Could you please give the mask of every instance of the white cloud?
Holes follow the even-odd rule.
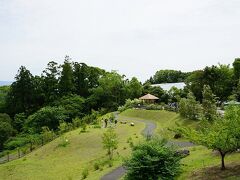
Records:
[[[227,63],[231,63],[235,57],[239,56],[239,47],[240,13],[238,9],[240,8],[240,2],[236,0],[204,0],[200,1],[190,0],[171,0],[167,1],[163,0],[84,0],[10,0],[2,0],[0,3],[0,47],[1,51],[0,58],[1,65],[0,80],[11,80],[15,74],[19,65],[25,65],[35,74],[39,74],[45,66],[49,60],[63,61],[63,57],[67,54],[71,56],[74,60],[82,60],[91,65],[100,66],[109,70],[116,69],[128,76],[136,76],[144,80],[154,73],[155,70],[168,68],[181,69],[187,71],[195,69],[202,68],[206,65],[216,64],[218,62]]]

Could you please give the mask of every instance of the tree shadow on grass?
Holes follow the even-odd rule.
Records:
[[[190,177],[190,179],[197,180],[224,180],[239,180],[240,178],[240,164],[227,164],[226,169],[227,170],[222,171],[220,168],[220,166],[216,166],[202,169],[202,170],[194,172]]]

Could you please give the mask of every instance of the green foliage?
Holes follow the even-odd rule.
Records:
[[[88,168],[84,168],[86,169],[83,169],[82,174],[82,179],[86,179],[89,174],[89,172]]]
[[[81,121],[88,124],[92,123],[93,124],[97,124],[98,123],[98,119],[100,115],[98,111],[92,111],[92,113],[83,117]]]
[[[116,110],[118,106],[124,104],[125,100],[127,96],[126,89],[123,78],[125,77],[121,76],[115,72],[110,72],[112,73],[105,73],[99,80],[99,86],[95,88],[92,89],[92,96],[88,99],[88,103],[93,107],[102,107],[107,108],[107,109],[112,111]]]
[[[163,108],[163,106],[162,105],[154,104],[147,104],[146,106],[145,104],[146,110],[162,110]]]
[[[62,95],[65,95],[73,93],[74,89],[73,76],[73,71],[72,64],[70,62],[70,58],[71,57],[67,56],[65,58],[64,64],[61,66],[62,68],[61,74],[59,82],[59,90]]]
[[[13,125],[15,129],[19,132],[21,132],[24,124],[27,118],[25,113],[18,113],[20,114],[16,114],[14,117]]]
[[[234,88],[232,96],[228,97],[228,100],[238,101],[239,103],[240,99],[240,79],[239,79],[236,87]]]
[[[186,80],[187,86],[190,90],[195,96],[197,100],[202,100],[202,92],[204,84],[203,79],[204,79],[203,74],[204,74],[203,70],[199,70],[192,72],[191,75],[190,74]]]
[[[179,111],[181,116],[189,119],[195,120],[200,119],[200,118],[202,114],[202,109],[201,104],[197,101],[196,100],[193,94],[193,93],[190,92],[187,97],[188,98],[183,98],[180,100],[179,107]]]
[[[216,115],[217,111],[216,102],[215,97],[211,90],[210,86],[206,85],[204,85],[203,92],[203,98],[202,102],[203,112],[204,119],[205,118],[210,121],[214,120],[217,114]]]
[[[8,86],[0,86],[0,113],[1,113],[6,111],[6,101],[7,95],[10,89],[10,87]]]
[[[7,107],[7,109],[6,109],[9,114],[14,115],[17,113],[26,112],[31,111],[31,107],[32,107],[34,103],[34,99],[35,95],[34,92],[34,88],[33,77],[29,70],[28,71],[25,67],[21,66],[15,78],[17,80],[11,84],[13,85],[10,86],[10,90],[8,94],[6,103]]]
[[[81,131],[79,131],[83,133],[86,132],[87,126],[86,122],[82,122],[80,128],[81,126]]]
[[[63,135],[61,136],[60,137],[60,143],[57,145],[60,147],[65,147],[69,145],[70,143],[67,137]]]
[[[87,97],[91,94],[90,89],[97,87],[99,84],[98,79],[99,81],[100,76],[101,76],[105,73],[104,70],[103,70],[99,68],[87,66],[85,63],[82,63],[74,62],[73,69],[74,69],[73,73],[75,89],[75,93],[83,97]]]
[[[47,106],[49,107],[45,107],[39,110],[35,113],[33,115],[29,116],[25,125],[25,128],[33,128],[34,132],[40,132],[42,127],[45,126],[46,126],[50,129],[56,130],[58,128],[60,121],[63,121],[67,119],[68,118],[66,115],[65,109],[61,107],[51,107]]]
[[[27,135],[24,135],[20,136],[22,135],[16,137],[12,138],[11,138],[5,143],[4,148],[8,150],[13,150],[19,147],[23,147],[24,146],[29,142],[27,137],[25,136]]]
[[[76,128],[80,127],[81,123],[81,119],[77,117],[72,120],[73,126],[75,128]]]
[[[84,99],[81,97],[80,96],[71,94],[71,95],[64,96],[58,100],[54,102],[54,103],[55,106],[59,106],[63,107],[66,111],[67,116],[68,114],[69,120],[69,121],[77,117],[82,117],[84,114]]]
[[[136,77],[133,77],[130,82],[126,85],[128,96],[131,99],[138,98],[142,95],[143,89],[142,85],[141,84]]]
[[[100,168],[100,163],[99,162],[95,162],[94,165],[94,170],[99,170]]]
[[[239,80],[240,76],[240,58],[236,58],[233,63],[233,69],[234,75],[236,80]]]
[[[42,138],[43,142],[43,143],[48,142],[52,140],[53,140],[53,139],[55,135],[54,131],[50,130],[49,129],[49,128],[45,126],[41,128],[43,129],[42,130],[41,135],[43,139]]]
[[[182,71],[170,70],[160,70],[158,71],[157,71],[153,77],[149,80],[148,81],[153,84],[168,83],[170,83],[183,82],[186,78],[188,74],[189,73],[180,72]]]
[[[4,144],[12,134],[13,134],[14,130],[11,124],[11,118],[6,114],[0,114],[0,152],[3,148],[3,146]]]
[[[59,71],[59,67],[57,63],[53,61],[52,61],[47,64],[47,67],[43,72],[42,78],[44,83],[42,89],[43,87],[45,101],[46,103],[50,103],[54,101],[58,98],[59,94],[58,89],[58,77],[60,72]]]
[[[135,106],[135,108],[139,106],[138,105],[142,104],[142,101],[138,99],[130,100],[132,99],[127,99],[124,105],[119,107],[118,110],[120,112],[122,112],[128,109],[134,108]]]
[[[117,135],[114,130],[113,128],[108,128],[106,132],[103,134],[102,138],[103,148],[107,150],[107,154],[108,154],[110,160],[112,159],[114,150],[117,149],[118,145]]]
[[[205,146],[210,149],[217,150],[220,154],[222,159],[222,163],[221,168],[225,170],[224,158],[226,154],[231,153],[235,151],[240,148],[240,125],[239,127],[240,121],[240,108],[236,106],[229,106],[225,112],[225,114],[224,118],[220,118],[220,117],[211,123],[207,122],[203,123],[203,124],[199,130],[196,130],[192,128],[178,128],[177,132],[180,132],[187,138],[193,142],[197,144]]]
[[[181,156],[176,154],[175,150],[168,146],[166,146],[166,141],[162,140],[158,138],[154,138],[152,139],[144,142],[137,145],[133,148],[132,156],[128,159],[125,160],[124,165],[127,169],[128,171],[127,172],[126,179],[131,180],[137,179],[141,180],[145,180],[147,176],[147,178],[152,180],[159,179],[174,179],[174,177],[178,176],[180,172],[180,164]]]
[[[172,102],[180,102],[181,98],[186,97],[187,95],[186,91],[182,89],[179,89],[175,87],[172,87],[168,92],[169,97],[169,101]]]
[[[230,65],[223,65],[219,64],[219,66],[215,66],[207,67],[202,71],[203,70],[193,72],[189,77],[188,76],[187,82],[189,89],[193,92],[197,99],[201,101],[202,100],[202,96],[201,92],[203,91],[203,86],[205,85],[209,85],[215,95],[222,101],[226,100],[231,94],[233,89],[234,82],[233,81],[233,70],[228,66]]]
[[[69,127],[68,123],[64,121],[60,121],[60,123],[58,127],[59,132],[61,135],[64,134],[64,133],[69,131],[70,130]]]

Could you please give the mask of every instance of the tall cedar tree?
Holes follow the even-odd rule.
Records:
[[[73,72],[72,65],[71,65],[69,56],[66,56],[65,59],[64,64],[61,66],[62,68],[59,84],[59,88],[61,95],[65,95],[73,93],[74,89],[73,76]]]
[[[58,77],[60,73],[59,71],[59,67],[57,63],[53,61],[52,61],[47,64],[47,68],[43,71],[42,77],[44,82],[43,87],[45,95],[45,103],[47,104],[56,100],[59,94],[58,89]]]
[[[89,68],[85,63],[81,63],[75,62],[74,65],[74,70],[73,74],[74,80],[75,90],[76,94],[77,94],[83,97],[87,97],[89,95],[88,88],[89,88],[88,85]]]
[[[29,70],[28,70],[23,66],[22,65],[18,71],[18,73],[15,78],[16,80],[17,81],[13,82],[10,88],[10,90],[8,94],[6,102],[7,104],[7,112],[12,116],[13,116],[18,113],[24,112],[31,113],[33,105],[34,105],[34,96],[35,98],[34,90],[35,90],[34,86],[33,77]]]

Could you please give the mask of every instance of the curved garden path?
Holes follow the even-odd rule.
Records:
[[[100,179],[102,180],[116,180],[120,178],[126,173],[126,168],[125,170],[123,166],[121,166],[115,169],[111,172],[105,175]],[[156,128],[157,127],[156,124],[150,121],[146,120],[135,120],[134,118],[134,121],[142,122],[145,123],[145,127],[142,132],[143,135],[145,136],[149,136],[153,135],[154,131]],[[127,120],[128,122],[132,119],[130,118],[124,118],[124,120]]]
[[[120,166],[109,173],[105,175],[100,179],[103,180],[117,180],[121,178],[126,172],[126,168],[125,170],[123,166]],[[145,123],[145,127],[142,133],[145,136],[149,136],[153,135],[154,131],[156,128],[157,127],[155,123],[149,120],[144,120],[134,119],[134,121],[142,122]],[[168,144],[173,145],[175,145],[181,147],[189,147],[194,146],[194,144],[190,142],[181,142],[169,141]],[[126,121],[131,122],[132,119],[130,118],[124,117],[124,120],[128,120]],[[117,117],[117,113],[115,113],[116,118]]]

